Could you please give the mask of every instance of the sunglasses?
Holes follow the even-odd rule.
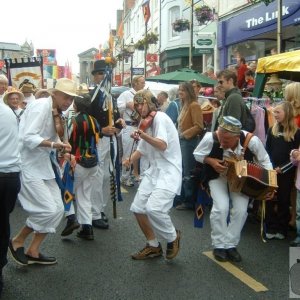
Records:
[[[144,104],[145,102],[144,98],[142,97],[134,97],[134,104],[136,105],[140,104]]]
[[[218,80],[218,84],[222,85],[224,81],[222,80]]]

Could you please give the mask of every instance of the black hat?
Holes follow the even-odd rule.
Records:
[[[91,73],[93,74],[91,75],[95,75],[96,72],[103,71],[103,73],[108,65],[105,61],[106,60],[98,60],[96,61],[95,61],[94,65],[94,69]]]
[[[79,112],[86,112],[89,108],[91,104],[91,96],[88,94],[84,94],[80,96],[76,96],[74,99],[74,104],[76,105],[78,113]]]

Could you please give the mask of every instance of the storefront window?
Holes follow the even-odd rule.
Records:
[[[265,56],[266,43],[267,45],[268,43],[268,49],[270,45],[270,41],[256,41],[252,40],[250,41],[242,42],[228,47],[228,64],[231,65],[237,64],[237,63],[241,57],[244,57],[246,61],[254,61],[261,57]],[[272,43],[275,41],[271,41]],[[275,45],[276,47],[276,42]]]

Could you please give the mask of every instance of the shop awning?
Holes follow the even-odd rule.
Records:
[[[295,50],[297,51],[293,51],[279,54],[265,57],[258,59],[258,62],[256,72],[259,73],[268,73],[289,72],[300,72],[300,50]]]

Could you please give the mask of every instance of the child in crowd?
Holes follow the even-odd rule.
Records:
[[[297,192],[297,196],[296,211],[297,209],[296,219],[297,235],[295,239],[290,244],[291,246],[296,247],[300,247],[300,162],[299,164],[300,158],[300,149],[295,149],[291,151],[291,162],[295,165],[297,165],[297,175],[296,184]]]
[[[287,235],[289,220],[290,195],[294,183],[295,173],[295,168],[290,161],[290,153],[292,149],[296,149],[299,147],[300,139],[300,131],[297,127],[294,120],[294,110],[292,105],[287,101],[283,101],[275,107],[273,112],[274,114],[275,122],[273,126],[269,129],[267,134],[266,149],[269,155],[274,168],[277,172],[277,182],[278,186],[277,195],[277,201],[268,201],[266,208],[266,239],[284,239]]]

